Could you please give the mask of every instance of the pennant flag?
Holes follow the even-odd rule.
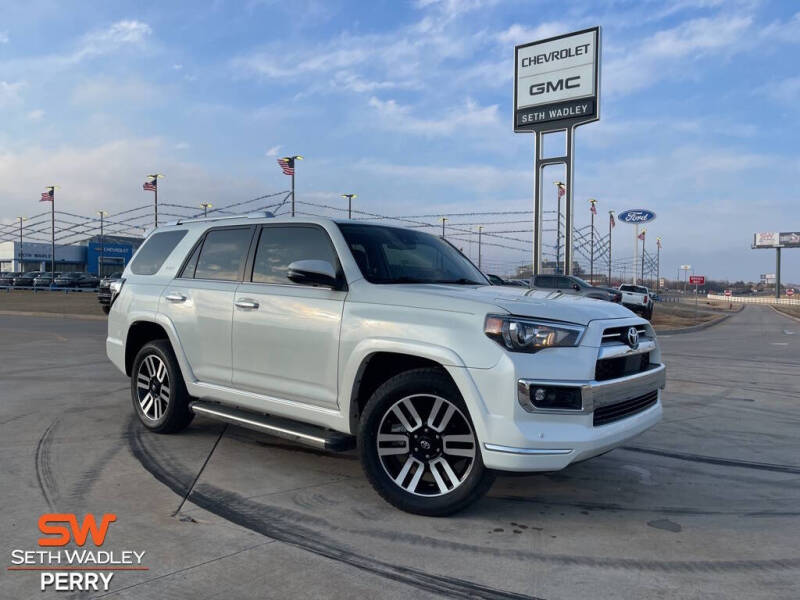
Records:
[[[557,185],[558,189],[558,198],[564,197],[566,189],[564,185],[563,184],[559,184]]]
[[[591,201],[593,202],[590,202],[590,210],[593,215],[597,215],[596,206],[595,207],[595,202]]]
[[[645,236],[646,230],[641,230],[643,231],[639,234],[638,239],[642,240],[643,241],[645,240]]]

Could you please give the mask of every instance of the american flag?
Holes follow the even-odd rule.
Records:
[[[642,230],[642,232],[638,235],[638,239],[644,241],[645,239],[646,230]]]
[[[157,179],[154,178],[153,180],[147,181],[143,184],[143,190],[148,191],[152,191],[156,192],[157,190]]]
[[[596,206],[595,207],[595,202],[590,202],[590,210],[593,215],[597,215]]]
[[[610,212],[609,214],[610,218],[610,227],[615,227],[615,219],[613,213]]]
[[[564,197],[566,189],[564,185],[562,184],[557,184],[558,190],[558,198]]]
[[[46,192],[42,192],[40,202],[53,202],[54,198],[54,189],[50,189]]]
[[[294,158],[285,158],[287,157],[277,159],[277,162],[280,167],[285,175],[295,175],[294,166]]]

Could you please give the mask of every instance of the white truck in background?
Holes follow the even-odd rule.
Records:
[[[618,289],[623,293],[621,303],[627,308],[639,314],[648,320],[652,318],[654,303],[652,297],[647,287],[630,284],[621,284]]]

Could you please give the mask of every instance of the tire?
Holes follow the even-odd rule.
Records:
[[[110,312],[110,305],[103,304],[101,307],[102,310],[107,316]]]
[[[142,424],[150,430],[157,433],[175,433],[188,426],[194,416],[189,407],[190,399],[178,364],[168,340],[154,340],[144,345],[136,355],[131,372],[131,398],[134,410]]]
[[[447,516],[465,508],[485,494],[494,482],[494,473],[484,466],[477,438],[466,406],[456,386],[444,372],[432,368],[421,368],[401,373],[389,379],[374,392],[361,415],[358,436],[358,449],[363,470],[373,487],[387,502],[404,511],[427,516]]]
[[[648,320],[649,322],[652,318],[653,312],[653,308],[650,308],[646,310],[644,314],[644,318]]]

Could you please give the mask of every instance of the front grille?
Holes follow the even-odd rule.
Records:
[[[596,362],[595,380],[602,381],[623,377],[646,371],[650,368],[650,352],[623,356],[613,358],[601,359]]]
[[[658,398],[658,391],[654,390],[646,394],[627,400],[595,409],[593,416],[593,426],[599,426],[613,422],[641,412],[655,404]]]
[[[604,329],[602,336],[602,344],[613,343],[622,343],[627,345],[627,333],[630,326],[622,326]],[[635,326],[639,334],[639,339],[649,339],[649,337],[646,326],[644,324]]]

